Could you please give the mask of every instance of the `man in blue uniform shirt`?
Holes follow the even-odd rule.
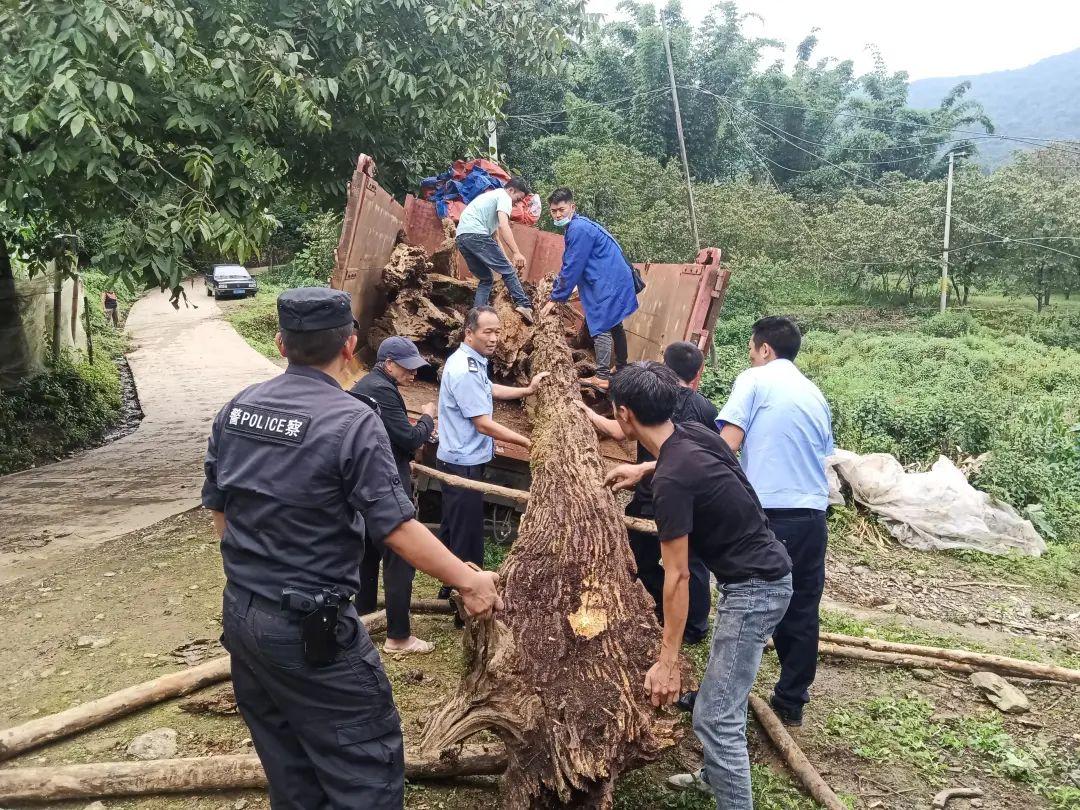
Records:
[[[416,520],[377,411],[339,386],[357,342],[348,294],[324,288],[287,289],[278,299],[278,349],[290,362],[284,374],[242,390],[215,417],[206,455],[202,504],[213,512],[227,580],[223,598],[223,643],[230,653],[235,697],[266,773],[273,810],[308,810],[312,808],[398,810],[403,807],[404,761],[400,719],[379,656],[352,605],[366,535],[396,552],[416,567],[458,588],[469,612],[481,616],[500,606],[496,574],[475,570],[456,558]]]
[[[594,342],[597,365],[596,377],[581,381],[607,391],[613,364],[617,370],[627,363],[627,342],[622,322],[637,310],[638,306],[632,269],[615,239],[600,225],[577,213],[571,189],[558,187],[549,197],[549,209],[556,225],[565,227],[565,247],[561,269],[548,302],[542,310],[542,315],[548,315],[557,303],[568,301],[576,288],[579,292],[587,327]]]
[[[506,386],[492,383],[488,375],[488,360],[495,352],[500,334],[500,319],[491,306],[473,308],[467,315],[463,342],[447,361],[441,378],[438,413],[440,426],[437,466],[442,471],[473,480],[482,480],[485,466],[493,458],[496,440],[526,448],[531,448],[530,439],[493,420],[493,399],[516,400],[535,393],[538,383],[550,374],[545,372],[534,375],[527,387]],[[461,559],[481,565],[484,557],[483,510],[482,493],[445,485],[442,489],[442,519],[440,533],[442,541]],[[440,597],[447,598],[452,584],[446,581]]]
[[[727,403],[721,409],[717,422],[724,439],[735,453],[741,451],[741,464],[769,519],[770,528],[787,549],[792,561],[793,595],[785,616],[772,634],[782,670],[770,701],[782,720],[789,725],[801,725],[803,713],[816,672],[819,634],[819,606],[824,587],[827,534],[826,514],[829,489],[825,473],[825,460],[833,451],[830,407],[819,389],[800,372],[793,362],[802,343],[798,327],[787,317],[765,317],[754,323],[748,349],[752,367],[737,376]]]

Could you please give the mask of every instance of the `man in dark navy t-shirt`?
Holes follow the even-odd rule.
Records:
[[[664,352],[664,364],[675,372],[679,379],[678,397],[670,420],[675,424],[696,423],[716,431],[717,408],[697,390],[704,365],[704,355],[696,345],[687,341],[679,341],[668,345]],[[637,568],[637,576],[655,602],[658,621],[663,622],[663,594],[664,571],[661,565],[661,548],[657,535],[629,529],[628,537]],[[683,643],[696,644],[702,641],[708,633],[708,621],[711,605],[710,576],[708,567],[692,552],[690,558],[689,609]],[[655,516],[651,481],[647,478],[638,483],[625,513],[629,516],[651,519]],[[616,420],[599,415],[581,401],[576,401],[599,432],[617,441],[622,441],[626,438]],[[655,457],[639,441],[637,452],[637,464],[654,461]]]
[[[747,810],[753,806],[745,731],[748,696],[757,674],[765,643],[784,614],[791,596],[791,562],[783,545],[773,536],[759,501],[731,450],[717,432],[693,423],[673,424],[671,417],[678,399],[679,381],[674,372],[658,362],[630,364],[616,375],[609,390],[616,419],[625,436],[638,440],[657,460],[639,465],[622,465],[609,472],[607,482],[617,489],[631,487],[651,474],[655,515],[664,566],[664,628],[659,660],[647,672],[644,687],[657,707],[678,699],[680,688],[679,652],[688,611],[689,552],[698,556],[721,583],[710,655],[694,707],[694,728],[703,746],[705,766],[700,777],[713,789],[719,810]]]

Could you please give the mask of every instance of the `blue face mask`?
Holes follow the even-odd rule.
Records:
[[[562,227],[566,227],[570,222],[573,216],[568,216],[561,219],[554,219],[553,221],[555,226]]]

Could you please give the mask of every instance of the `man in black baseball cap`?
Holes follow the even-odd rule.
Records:
[[[404,805],[404,759],[400,719],[378,654],[351,601],[359,589],[359,566],[366,542],[384,545],[434,578],[457,586],[470,613],[483,616],[500,607],[496,574],[474,570],[456,557],[417,520],[380,417],[364,400],[341,389],[340,383],[358,343],[348,294],[322,287],[284,291],[278,299],[280,330],[275,342],[290,364],[285,373],[242,390],[216,415],[204,463],[203,505],[212,512],[227,581],[223,598],[223,644],[230,653],[235,697],[267,776],[272,807],[402,809]]]
[[[411,497],[412,487],[410,462],[418,449],[432,437],[437,409],[433,402],[426,402],[415,425],[410,422],[406,406],[398,387],[413,382],[419,369],[429,365],[411,340],[400,336],[392,336],[383,340],[378,349],[376,366],[351,389],[353,393],[369,397],[379,405],[381,420],[388,434],[404,491]],[[431,653],[436,645],[412,635],[409,610],[415,569],[393,551],[378,543],[369,542],[361,566],[359,591],[356,602],[361,615],[376,610],[380,558],[382,562],[383,582],[386,600],[387,630],[384,651],[397,654]]]

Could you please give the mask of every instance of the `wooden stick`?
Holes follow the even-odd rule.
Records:
[[[209,685],[229,679],[231,675],[229,655],[225,655],[187,669],[165,675],[57,713],[0,731],[0,761],[9,759],[27,750],[102,724],[146,707],[177,697],[185,695]],[[376,631],[380,625],[385,628],[385,610],[361,617],[369,632]]]
[[[978,669],[972,665],[936,658],[875,651],[852,646],[834,644],[822,641],[819,645],[819,654],[826,656],[846,658],[907,668],[940,669],[967,674],[974,672]]]
[[[977,788],[951,788],[943,790],[936,794],[932,802],[932,810],[941,810],[947,806],[948,802],[953,799],[966,798],[981,798],[984,794],[982,790]]]
[[[791,770],[798,778],[813,799],[828,810],[847,810],[847,806],[843,803],[808,759],[783,725],[766,701],[754,694],[750,694],[749,699],[750,705],[760,724]]]
[[[961,588],[972,587],[991,587],[1009,589],[1029,589],[1030,585],[1024,584],[999,582],[965,581],[963,582],[941,583],[934,583],[934,585],[948,585]]]
[[[451,614],[456,613],[454,606],[449,600],[439,599],[422,599],[419,598],[411,600],[409,609],[411,613],[422,614]],[[379,598],[376,605],[380,608],[385,608],[385,599]]]
[[[51,801],[178,793],[196,793],[223,790],[266,788],[266,778],[258,757],[251,754],[135,762],[105,762],[74,765],[0,769],[0,802]],[[415,780],[498,774],[506,768],[506,753],[501,747],[467,746],[457,756],[443,758],[422,755],[412,750],[406,750],[405,777]]]
[[[529,503],[530,493],[526,491],[464,478],[414,462],[411,467],[415,472],[424,474],[430,477],[455,487],[476,491],[487,494],[499,496],[523,505]],[[646,533],[657,534],[657,528],[654,521],[636,517],[624,516],[624,522],[627,528]]]
[[[1080,671],[1051,664],[1046,664],[992,654],[979,653],[961,649],[952,649],[894,642],[822,632],[819,638],[825,642],[873,650],[878,652],[920,656],[969,664],[979,668],[1001,672],[1015,676],[1080,684]]]

